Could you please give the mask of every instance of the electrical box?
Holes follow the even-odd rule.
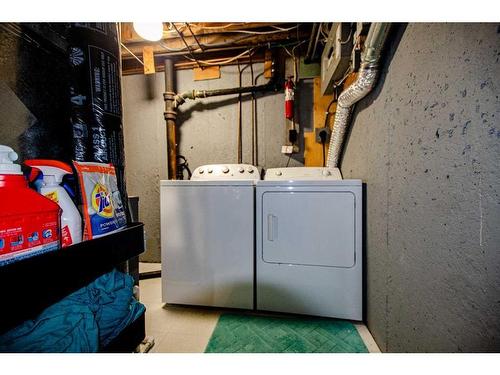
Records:
[[[321,67],[320,63],[313,63],[305,64],[304,61],[304,57],[300,57],[299,59],[298,70],[299,78],[301,79],[305,79],[319,77],[321,74]]]
[[[342,78],[349,67],[351,58],[351,54],[353,47],[354,35],[354,30],[355,26],[350,23],[334,23],[330,30],[326,44],[321,57],[321,95],[328,95],[333,93],[334,83]]]
[[[297,145],[283,145],[281,149],[281,153],[289,155],[298,153],[300,150],[299,146]]]

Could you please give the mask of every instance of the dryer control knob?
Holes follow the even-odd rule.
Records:
[[[208,173],[212,173],[213,171],[213,169],[212,168],[208,168],[207,171]]]
[[[254,173],[254,172],[253,168],[249,167],[247,170],[249,174],[250,172],[250,174]]]
[[[277,176],[281,176],[282,174],[282,172],[281,171],[277,171],[276,174]]]
[[[322,174],[324,175],[322,176],[330,176],[331,174],[331,172],[327,170],[323,170]]]
[[[243,167],[239,167],[238,171],[241,173],[244,173],[244,168]]]
[[[224,166],[222,170],[223,174],[224,172],[225,174],[229,172],[229,168],[226,166]]]
[[[203,174],[204,172],[203,168],[202,170],[201,168],[199,171],[199,174]]]

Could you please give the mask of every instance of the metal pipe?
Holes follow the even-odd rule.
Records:
[[[177,113],[175,105],[175,98],[174,65],[172,59],[164,59],[165,73],[165,91],[164,95],[165,107],[164,117],[166,122],[167,130],[167,144],[168,166],[168,178],[174,180],[176,179],[177,165],[177,152],[176,129],[176,119]]]
[[[252,143],[251,141],[252,147],[252,165],[256,165],[255,156],[255,145],[256,141],[255,136],[256,132],[255,127],[255,93],[252,92],[251,97],[251,131]],[[254,75],[253,64],[251,56],[250,57],[250,63],[249,61],[250,66],[251,80],[252,84],[254,84]]]
[[[375,86],[379,71],[378,65],[380,60],[381,52],[388,34],[391,23],[372,23],[365,41],[363,54],[361,60],[361,66],[356,81],[340,94],[338,100],[334,123],[330,140],[327,163],[327,167],[338,167],[339,160],[345,136],[345,132],[349,123],[352,110],[354,104],[366,96]]]
[[[253,165],[257,166],[259,162],[259,150],[258,141],[259,137],[258,130],[257,102],[256,97],[253,104],[253,109],[254,127],[255,131],[254,133],[254,137],[255,157],[255,161]],[[252,82],[254,86],[257,84],[258,79],[264,75],[264,72],[262,72],[256,76],[255,77]]]
[[[204,98],[216,96],[220,96],[236,94],[250,93],[272,91],[277,91],[280,89],[280,85],[271,79],[269,82],[263,85],[255,86],[250,86],[229,88],[225,89],[203,90],[192,90],[184,92],[185,93],[175,95],[175,106],[177,107],[183,104],[187,98],[193,100],[199,98]]]
[[[311,34],[306,54],[304,58],[304,62],[305,64],[309,64],[310,63],[313,56],[312,57],[313,48],[315,44],[316,39],[316,35],[318,31],[319,27],[318,28],[319,24],[317,23],[313,23]]]
[[[242,96],[241,92],[238,96],[238,120],[237,143],[237,161],[240,165],[242,162]],[[238,68],[239,78],[238,83],[240,89],[242,86],[242,72],[239,61],[238,59]]]
[[[318,29],[315,40],[314,45],[311,56],[311,60],[314,59],[315,55],[316,55],[316,51],[319,40],[321,33],[321,31],[322,23],[319,23],[318,28]]]

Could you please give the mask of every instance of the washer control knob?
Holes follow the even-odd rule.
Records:
[[[331,174],[331,172],[327,170],[323,170],[322,174],[324,175],[322,176],[330,176]]]
[[[276,171],[276,175],[279,176],[283,175],[282,174],[282,172],[280,171]]]
[[[251,174],[254,173],[254,169],[250,167],[248,167],[247,171],[249,171],[247,172]]]
[[[223,173],[227,174],[229,172],[229,168],[226,166],[224,166],[222,170]]]
[[[213,169],[212,168],[208,168],[207,171],[208,173],[212,173],[213,171]]]
[[[243,167],[239,167],[238,171],[241,173],[244,173],[244,168]]]
[[[203,174],[204,173],[204,169],[199,169],[199,174]]]

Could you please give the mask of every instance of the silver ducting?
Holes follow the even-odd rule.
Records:
[[[345,90],[341,94],[338,99],[336,113],[330,141],[327,162],[327,167],[337,168],[345,136],[345,132],[349,123],[351,113],[353,105],[367,95],[374,88],[378,74],[378,65],[382,48],[386,39],[390,25],[390,23],[372,23],[366,39],[360,69],[356,81]]]

